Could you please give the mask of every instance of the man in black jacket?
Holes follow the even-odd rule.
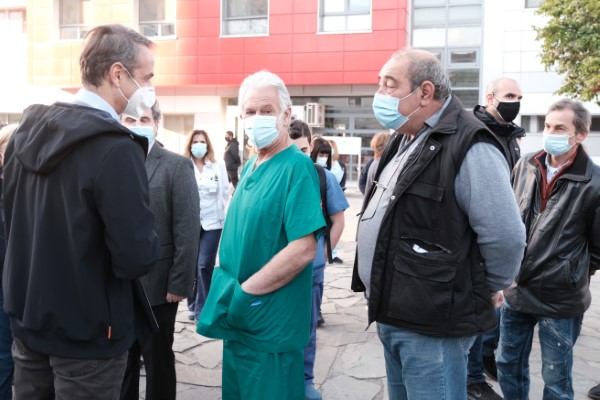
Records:
[[[474,115],[488,127],[497,137],[504,148],[504,153],[511,171],[520,157],[520,140],[525,134],[525,130],[513,122],[519,113],[522,94],[519,84],[514,79],[502,77],[494,80],[487,85],[485,96],[486,106],[477,105],[474,110]],[[492,379],[497,379],[494,351],[497,347],[499,333],[499,329],[495,328],[491,331],[477,337],[469,353],[467,383],[467,394],[469,400],[501,400],[501,398],[485,380],[484,369]]]
[[[75,97],[74,103],[56,103],[50,106],[34,105],[26,109],[19,126],[6,149],[3,190],[7,248],[3,279],[6,310],[10,317],[14,337],[13,354],[15,363],[14,395],[20,399],[65,398],[90,399],[118,399],[129,349],[135,338],[137,323],[134,319],[134,309],[149,306],[143,293],[135,291],[140,297],[134,297],[134,279],[149,272],[159,257],[159,243],[149,202],[148,182],[144,162],[148,142],[120,124],[117,116],[124,111],[135,113],[155,102],[151,79],[154,73],[153,43],[132,29],[119,25],[102,25],[89,30],[80,58],[82,88]]]
[[[396,131],[381,158],[370,193],[366,195],[358,229],[357,254],[352,284],[353,291],[365,291],[368,298],[368,322],[376,321],[379,338],[383,342],[390,398],[441,399],[466,399],[466,362],[468,350],[477,335],[494,328],[497,323],[493,308],[502,301],[501,291],[513,282],[525,244],[525,233],[510,185],[509,171],[497,140],[483,124],[467,111],[451,92],[449,78],[435,56],[427,51],[410,49],[394,54],[379,72],[379,87],[373,103],[374,115],[383,126]]]
[[[525,155],[516,165],[513,172],[513,188],[528,235],[527,245],[519,273],[513,285],[504,291],[505,297],[500,326],[500,341],[497,363],[499,384],[506,399],[528,399],[529,385],[529,358],[535,325],[538,325],[544,384],[544,399],[574,399],[572,376],[573,349],[580,332],[583,315],[592,302],[589,284],[590,275],[600,268],[600,167],[594,163],[581,144],[587,137],[591,123],[591,115],[580,102],[563,99],[551,105],[545,118],[542,151]]]
[[[225,140],[228,142],[224,153],[224,160],[226,167],[228,175],[229,181],[231,182],[235,189],[237,185],[239,179],[238,174],[238,170],[241,164],[239,153],[239,143],[231,131],[226,132]]]

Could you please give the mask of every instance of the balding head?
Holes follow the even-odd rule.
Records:
[[[498,122],[511,122],[516,116],[518,112],[518,106],[513,107],[517,112],[516,114],[514,111],[499,112],[498,107],[510,108],[512,107],[501,106],[500,103],[515,103],[520,102],[523,96],[521,89],[517,81],[511,78],[503,77],[494,80],[489,83],[486,89],[485,98],[485,103],[486,111],[490,113]]]
[[[397,130],[409,136],[414,136],[423,127],[425,122],[430,116],[439,111],[450,94],[450,82],[448,76],[438,60],[432,53],[423,50],[413,49],[407,49],[396,53],[384,64],[379,74],[379,87],[375,96],[374,105],[375,114],[381,124],[391,129]]]
[[[445,100],[450,94],[450,80],[445,70],[435,55],[427,51],[420,49],[407,49],[396,52],[390,60],[400,61],[405,65],[406,69],[407,78],[411,81],[411,85],[413,90],[423,82],[427,80],[431,82],[435,88],[434,99],[439,100]]]

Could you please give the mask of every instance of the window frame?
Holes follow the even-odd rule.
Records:
[[[140,21],[140,0],[134,1],[136,9],[135,8],[134,12],[137,17],[137,23],[139,32],[145,36],[149,38],[154,40],[167,39],[172,39],[176,37],[177,29],[177,22],[176,18],[172,19]],[[165,8],[165,12],[168,6],[174,7],[173,14],[175,17],[176,15],[177,4],[176,0],[171,0],[172,4],[169,6],[169,0],[154,0],[157,1],[163,1]],[[144,26],[156,26],[158,35],[149,35],[144,32]],[[165,26],[172,26],[173,32],[172,34],[161,34],[161,32]]]
[[[234,1],[232,0],[221,0],[221,16],[220,21],[221,25],[220,30],[220,37],[224,38],[235,37],[256,37],[269,36],[270,28],[270,0],[264,0],[267,4],[267,11],[265,15],[255,16],[233,17],[227,17],[227,9],[228,1]],[[266,32],[256,33],[249,32],[243,33],[229,33],[225,32],[226,27],[228,22],[233,21],[240,21],[261,20],[266,19]]]
[[[65,8],[62,6],[63,0],[55,0],[54,3],[56,12],[55,13],[55,22],[57,39],[60,41],[78,41],[82,40],[85,36],[88,30],[92,29],[92,23],[85,23],[85,13],[82,12],[81,21],[76,24],[61,24],[62,10]],[[75,29],[76,35],[75,37],[62,37],[63,28]],[[78,0],[83,10],[83,2],[90,2],[91,7],[91,0]]]
[[[527,9],[536,9],[540,7],[543,0],[525,0],[524,3],[524,8]]]
[[[325,14],[325,6],[324,2],[328,0],[318,0],[317,25],[317,34],[338,34],[361,33],[372,33],[373,25],[373,0],[369,0],[369,12],[349,11],[350,0],[343,0],[344,4],[344,11]],[[344,21],[345,29],[341,30],[325,31],[324,28],[324,17],[344,17]],[[364,29],[348,29],[348,17],[353,16],[368,16],[369,18],[369,27]]]

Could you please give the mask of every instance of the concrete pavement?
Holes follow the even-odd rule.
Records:
[[[322,310],[325,322],[317,331],[317,352],[315,370],[315,384],[326,400],[376,400],[387,399],[386,377],[382,348],[373,323],[367,330],[366,302],[361,294],[349,290],[354,257],[357,214],[361,206],[362,196],[356,187],[349,187],[346,192],[351,207],[346,212],[346,228],[338,248],[343,264],[328,265],[325,274],[325,286]],[[177,320],[174,348],[176,356],[179,400],[220,400],[222,341],[203,337],[195,333],[195,325],[187,319],[186,303],[182,301]],[[573,371],[576,399],[585,399],[587,391],[600,381],[600,284],[598,278],[592,281],[593,302],[584,319],[582,332],[576,345]],[[541,376],[540,349],[536,333],[530,359],[531,381],[531,399],[541,399],[543,388]],[[497,383],[491,382],[496,390],[500,392]],[[146,386],[142,378],[141,391]]]

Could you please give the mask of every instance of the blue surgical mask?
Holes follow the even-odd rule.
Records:
[[[318,157],[317,155],[316,159],[316,163],[322,166],[322,167],[326,167],[327,165],[327,163],[328,157]]]
[[[405,116],[399,112],[399,107],[400,101],[405,99],[415,93],[418,87],[413,92],[402,98],[398,98],[377,93],[375,94],[373,104],[373,110],[376,117],[380,124],[388,128],[389,129],[396,130],[406,123],[410,117],[420,108],[420,106],[407,116]]]
[[[137,135],[147,138],[148,142],[148,149],[149,151],[155,141],[155,136],[154,127],[152,126],[128,126],[128,127],[131,131]]]
[[[206,155],[207,151],[207,145],[208,144],[199,142],[197,143],[193,143],[191,146],[191,152],[194,157],[198,158],[202,158]]]
[[[250,141],[259,149],[265,148],[270,145],[275,141],[279,134],[277,127],[277,123],[278,117],[274,116],[258,115],[252,116],[244,119],[244,130]]]
[[[550,134],[543,132],[543,147],[546,152],[554,156],[559,156],[569,151],[573,147],[569,142],[569,138],[575,135],[555,134]]]

